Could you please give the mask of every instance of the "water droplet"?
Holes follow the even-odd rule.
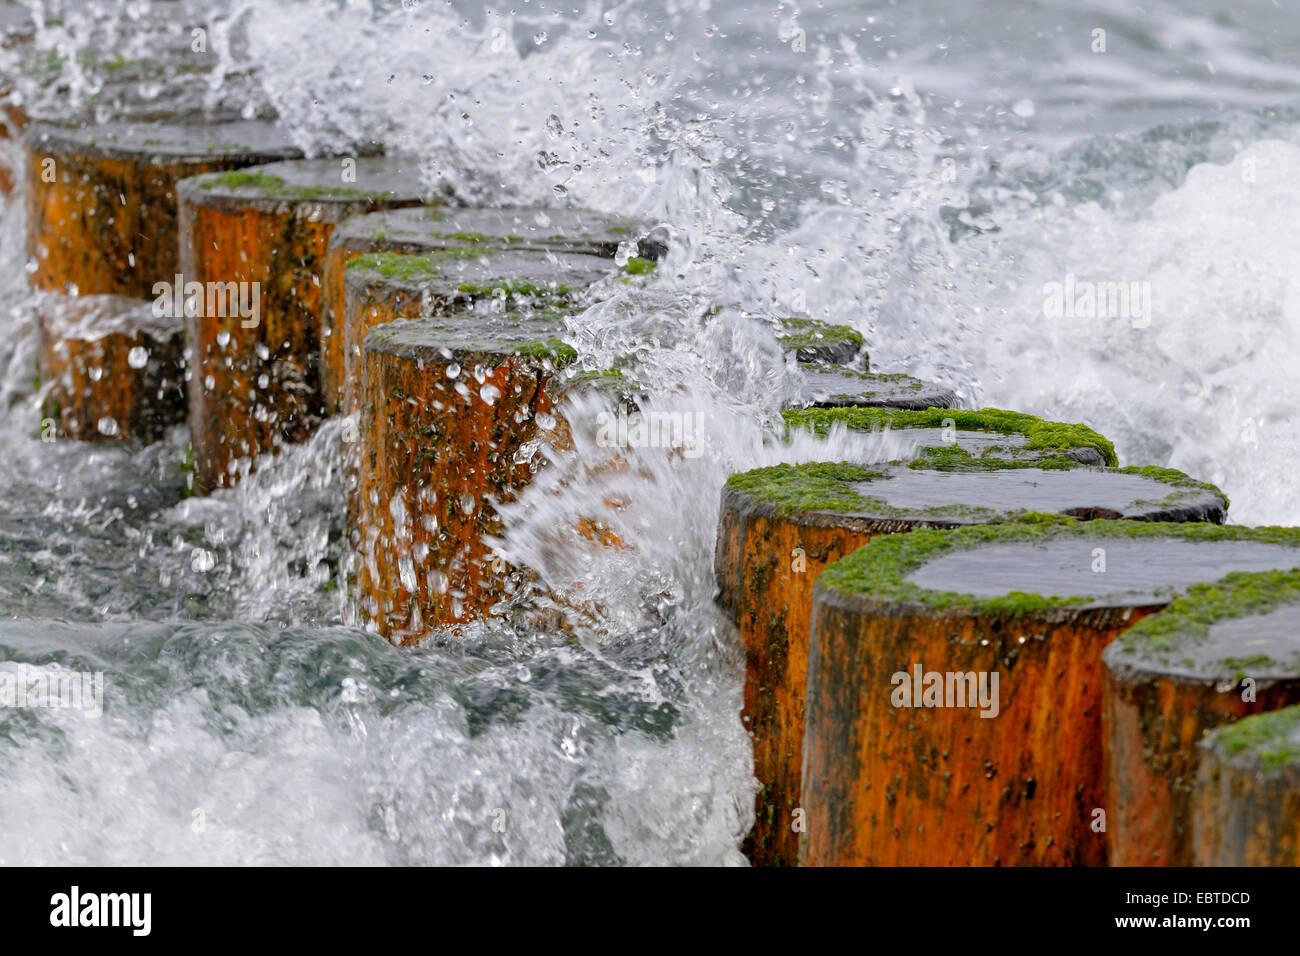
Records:
[[[490,405],[494,405],[496,400],[500,398],[502,393],[500,389],[490,384],[485,384],[480,391],[480,395],[484,402]]]
[[[469,515],[473,514],[475,507],[475,500],[472,495],[467,494],[461,496],[459,503],[462,511],[465,515]]]
[[[149,350],[140,346],[131,349],[128,355],[128,363],[131,368],[138,369],[144,368],[147,364],[149,356]]]
[[[97,429],[99,433],[105,436],[111,437],[118,434],[119,428],[117,421],[113,417],[106,416],[99,419],[97,423]]]
[[[96,382],[100,381],[103,376],[103,368],[96,366],[89,369],[88,374],[91,381]]]
[[[446,371],[445,373],[448,378],[453,379],[457,378],[461,372],[461,368],[458,364],[453,362],[446,367]]]
[[[219,346],[224,349],[229,344],[231,337],[229,331],[223,330],[216,335],[216,340]]]

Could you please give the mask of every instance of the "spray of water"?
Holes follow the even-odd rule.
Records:
[[[196,90],[201,107],[255,115],[272,109],[309,154],[384,146],[417,156],[429,181],[474,202],[573,203],[637,216],[671,234],[670,255],[641,283],[609,289],[565,330],[589,369],[621,368],[626,397],[575,396],[563,409],[573,447],[534,449],[545,465],[519,499],[503,506],[502,556],[534,573],[528,597],[547,629],[485,621],[399,650],[356,628],[340,571],[339,425],[266,462],[243,484],[201,500],[187,496],[183,430],[147,450],[42,441],[31,306],[26,298],[21,201],[0,201],[0,400],[9,413],[0,425],[0,608],[0,665],[104,672],[106,709],[98,721],[59,710],[0,710],[0,862],[738,863],[755,785],[739,710],[741,660],[734,633],[713,606],[713,548],[720,490],[729,472],[782,461],[898,458],[909,450],[886,436],[783,437],[778,412],[797,395],[800,370],[777,348],[768,317],[797,311],[856,326],[868,339],[874,367],[920,375],[955,388],[965,400],[1089,423],[1114,439],[1127,462],[1170,464],[1226,486],[1238,520],[1294,522],[1296,287],[1297,116],[1264,105],[1300,88],[1291,68],[1271,62],[1241,25],[1160,3],[1160,30],[1120,8],[1029,4],[1005,26],[937,4],[886,6],[711,3],[523,4],[509,12],[463,4],[245,0],[197,5],[102,0],[93,4],[41,4],[32,49],[48,54],[70,94],[92,104],[108,65],[76,54],[120,42],[127,54],[186,43],[201,23],[212,59]],[[1150,320],[1049,315],[1043,287],[1070,276],[1089,282],[1149,282]],[[629,399],[637,415],[669,423],[668,442],[609,439]],[[1115,49],[1137,42],[1144,57],[1096,60],[1086,38],[1104,13]],[[1047,46],[1006,66],[1019,21]],[[1000,85],[981,82],[988,62],[1004,62]],[[1212,59],[1218,80],[1184,79]],[[1263,3],[1247,14],[1288,30]],[[1100,114],[1108,125],[1086,138],[1078,131]]]

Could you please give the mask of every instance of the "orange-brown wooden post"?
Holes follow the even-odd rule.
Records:
[[[1208,731],[1248,716],[1300,703],[1300,573],[1275,572],[1235,576],[1220,584],[1195,587],[1161,614],[1142,622],[1105,650],[1104,708],[1106,805],[1109,809],[1110,864],[1120,866],[1192,866],[1192,807],[1202,755],[1201,740]]]
[[[179,271],[175,185],[179,178],[206,170],[231,168],[297,153],[270,124],[248,121],[198,127],[152,123],[111,123],[77,129],[37,123],[28,130],[27,244],[35,268],[29,280],[36,289],[49,293],[41,301],[46,377],[56,380],[54,401],[68,409],[64,424],[68,434],[148,441],[158,436],[158,429],[184,421],[184,406],[162,398],[145,417],[135,403],[159,391],[168,394],[175,375],[170,346],[184,330],[175,295],[159,295],[159,288],[171,288]],[[121,303],[78,307],[61,300],[74,296],[111,296],[132,298],[153,309],[153,316],[126,333],[111,317],[140,313]],[[76,315],[77,339],[60,350],[52,339],[68,314]],[[131,363],[143,347],[155,358],[138,367]],[[89,327],[93,319],[109,323],[99,330]],[[97,426],[102,421],[113,435],[109,436]],[[142,334],[158,347],[141,341]]]
[[[185,392],[183,338],[176,324],[155,316],[150,302],[124,296],[96,295],[74,297],[49,294],[38,311],[41,336],[40,373],[45,386],[44,413],[60,433],[75,439],[157,441],[184,415]]]
[[[492,258],[506,252],[593,256],[612,260],[622,244],[650,262],[663,253],[665,245],[629,221],[580,209],[545,209],[530,207],[467,208],[425,207],[392,210],[352,218],[334,230],[322,266],[322,380],[327,409],[355,411],[356,369],[365,328],[396,316],[420,313],[418,288],[381,314],[354,314],[362,304],[355,296],[363,289],[354,276],[350,338],[345,339],[347,306],[344,281],[348,264],[361,255],[368,255],[370,273],[416,281],[427,271],[418,259],[398,260],[398,256],[423,256],[428,265],[454,266],[456,259]],[[497,271],[499,281],[525,282],[539,270],[537,255],[503,260]],[[514,263],[522,270],[517,276],[506,271]],[[606,262],[599,267],[608,271],[614,267]]]
[[[1116,521],[1053,523],[1039,522],[881,537],[826,569],[815,585],[809,650],[801,807],[806,813],[800,860],[808,865],[1094,865],[1106,863],[1110,814],[1104,795],[1102,764],[1102,651],[1109,642],[1187,588],[1235,567],[1250,571],[1293,567],[1300,558],[1300,530]]]
[[[418,205],[427,196],[413,161],[393,157],[348,157],[284,162],[199,176],[180,182],[180,275],[204,295],[186,299],[186,338],[193,370],[190,380],[189,418],[195,465],[195,489],[201,493],[234,483],[263,454],[307,438],[325,416],[320,381],[321,262],[334,226],[349,216],[392,207]]]
[[[1194,800],[1193,863],[1199,866],[1300,866],[1300,706],[1253,716],[1213,732],[1204,742]]]
[[[724,487],[716,559],[720,604],[737,624],[746,654],[745,719],[754,744],[755,772],[762,788],[756,801],[756,823],[745,847],[755,865],[793,865],[798,851],[795,812],[799,805],[801,753],[805,715],[804,681],[813,583],[823,568],[878,535],[1007,520],[1024,511],[1047,511],[1094,516],[1099,510],[1147,521],[1187,516],[1222,521],[1224,502],[1216,490],[1169,474],[1167,482],[1114,469],[1050,469],[1003,467],[1006,462],[973,458],[961,470],[909,467],[823,463],[765,468],[733,476]],[[976,454],[991,440],[986,432],[965,427],[952,432],[956,448]],[[1079,447],[1091,450],[1100,437],[1085,429],[1057,454]],[[999,433],[998,441],[1031,444],[1031,435]],[[986,508],[967,503],[988,501]]]
[[[291,157],[299,153],[273,125],[255,121],[193,126],[164,123],[113,123],[86,128],[67,128],[46,124],[34,124],[27,133],[28,167],[28,255],[36,264],[30,280],[37,289],[81,294],[115,294],[155,300],[157,282],[173,282],[179,266],[176,185],[180,179],[210,171],[231,169]]]
[[[512,592],[512,574],[492,553],[486,539],[502,530],[493,503],[511,500],[541,463],[541,456],[527,453],[533,442],[558,440],[564,427],[553,412],[567,384],[561,369],[577,356],[556,337],[562,329],[553,318],[489,313],[397,321],[372,328],[364,342],[360,392],[359,489],[351,518],[359,548],[359,610],[367,624],[395,643],[412,643],[432,629],[481,616]]]

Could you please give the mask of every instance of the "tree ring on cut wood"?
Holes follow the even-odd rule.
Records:
[[[815,585],[807,673],[807,714],[801,803],[807,815],[800,861],[813,865],[1094,865],[1106,862],[1106,807],[1102,775],[1102,651],[1108,642],[1195,584],[1216,580],[1232,569],[1250,572],[1291,569],[1300,561],[1300,530],[1126,521],[1079,522],[1041,517],[1031,522],[881,537],[827,568]]]

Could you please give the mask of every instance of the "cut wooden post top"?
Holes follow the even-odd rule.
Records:
[[[1115,865],[1192,865],[1194,791],[1203,752],[1196,746],[1205,733],[1240,719],[1300,703],[1300,571],[1234,572],[1212,584],[1196,584],[1161,612],[1144,619],[1114,640],[1104,651],[1105,764],[1111,862]]]
[[[946,532],[931,530],[881,537],[827,568],[814,587],[828,599],[864,608],[885,602],[940,614],[1046,614],[1112,607],[1163,606],[1193,585],[1217,581],[1229,573],[1289,570],[1300,564],[1300,528],[1224,526],[1208,524],[1102,520],[1085,522],[1037,515],[1011,524],[968,527]]]
[[[1224,727],[1207,736],[1201,744],[1203,752],[1220,764],[1228,764],[1262,777],[1286,776],[1290,778],[1293,788],[1300,789],[1300,706],[1294,706],[1267,713],[1251,716]]]
[[[614,274],[611,262],[591,255],[461,247],[414,255],[385,252],[364,254],[350,261],[345,271],[344,284],[349,293],[362,301],[384,299],[422,299],[434,313],[449,308],[460,310],[479,300],[497,300],[501,311],[568,302],[584,287]]]
[[[666,251],[662,241],[650,236],[645,228],[629,220],[577,208],[501,207],[497,208],[414,208],[374,213],[344,222],[334,233],[330,246],[356,252],[385,252],[410,254],[448,250],[506,250],[586,254],[613,258],[621,243],[637,241],[639,257],[648,263]]]
[[[936,407],[920,410],[865,407],[837,407],[785,411],[784,418],[789,430],[804,429],[824,438],[837,425],[852,431],[876,432],[880,431],[899,432],[902,439],[914,443],[931,458],[952,467],[999,459],[1018,461],[1062,459],[1088,465],[1118,465],[1113,444],[1086,425],[1054,422],[1023,413],[990,408],[971,410]]]
[[[865,341],[860,333],[848,325],[832,324],[815,318],[799,317],[782,317],[777,320],[777,342],[784,350],[795,353],[799,362],[836,366],[860,367],[865,372],[868,368],[869,357],[865,347]]]
[[[864,465],[846,462],[820,462],[795,465],[784,464],[733,475],[724,486],[724,510],[765,514],[784,522],[822,527],[845,527],[872,533],[903,531],[921,527],[946,528],[1005,522],[1027,513],[1058,514],[1081,518],[1126,518],[1144,521],[1223,521],[1227,504],[1220,490],[1169,469],[1064,467],[1055,462],[1010,462],[1000,459],[969,459],[956,469],[922,458],[907,464]]]
[[[1192,864],[1199,866],[1300,866],[1300,705],[1269,712],[1250,716],[1212,732],[1201,743],[1201,758],[1195,787]]]
[[[275,214],[289,207],[312,206],[309,216],[314,221],[337,221],[356,213],[358,206],[429,201],[437,199],[422,183],[417,162],[411,157],[387,156],[366,156],[290,160],[221,172],[207,173],[180,181],[177,188],[182,200],[188,203],[224,211],[254,209]]]
[[[437,367],[453,363],[459,367],[457,379],[473,381],[472,374],[476,366],[494,367],[510,359],[531,359],[554,369],[564,368],[577,360],[578,352],[559,337],[563,332],[560,310],[543,309],[532,312],[511,312],[467,315],[433,316],[395,321],[374,327],[366,335],[363,348],[365,355],[384,355]]]
[[[1102,657],[1115,681],[1134,682],[1152,679],[1197,684],[1228,685],[1233,688],[1246,676],[1260,683],[1279,680],[1300,681],[1300,572],[1288,571],[1231,574],[1218,583],[1196,585],[1157,616],[1145,619],[1108,647]]]
[[[228,157],[243,165],[259,162],[264,163],[299,157],[301,152],[278,125],[263,120],[239,120],[230,122],[195,124],[180,122],[118,121],[80,128],[42,122],[32,125],[27,132],[28,150],[39,153],[56,153],[112,159],[124,159],[150,165],[173,166],[219,162]]]
[[[898,373],[873,373],[835,364],[799,363],[805,380],[797,402],[800,407],[838,407],[847,406],[893,408],[920,410],[931,408],[951,408],[957,404],[957,396],[951,389]]]

